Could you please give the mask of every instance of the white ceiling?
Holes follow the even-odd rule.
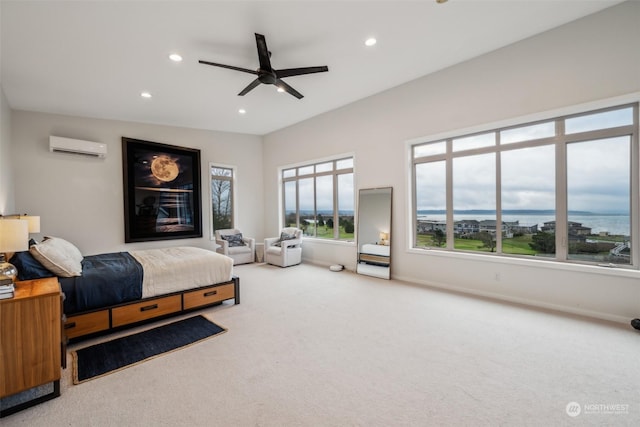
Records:
[[[0,1],[1,26],[0,81],[11,109],[160,124],[262,135],[350,103],[622,2],[615,0],[453,0],[438,5],[435,0],[409,1],[129,1],[113,0],[91,1]],[[198,64],[199,59],[253,69],[259,68],[254,33],[265,34],[274,69],[327,65],[330,72],[286,78],[288,83],[306,96],[301,100],[275,91],[273,86],[261,85],[242,98],[236,95],[256,77],[242,72]],[[173,63],[167,56],[175,51],[185,58],[182,63]],[[367,49],[364,40],[373,35],[379,44]],[[139,97],[143,90],[154,95],[150,100]],[[248,111],[243,115],[237,114],[240,107]]]

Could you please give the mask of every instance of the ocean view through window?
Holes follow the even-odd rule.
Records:
[[[532,257],[568,262],[638,267],[638,230],[634,229],[632,218],[638,215],[638,104],[634,103],[486,131],[411,145],[413,208],[413,248],[473,252],[507,256]]]

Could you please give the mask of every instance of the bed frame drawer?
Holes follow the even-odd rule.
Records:
[[[125,325],[181,311],[181,295],[175,295],[167,297],[154,299],[142,302],[114,308],[112,310],[112,327],[116,327]]]
[[[184,295],[184,309],[190,309],[230,299],[235,297],[234,284],[224,285],[200,289],[195,291],[187,292]]]
[[[69,316],[64,325],[64,330],[65,334],[69,339],[109,329],[110,326],[109,321],[109,310],[103,310],[75,316]]]

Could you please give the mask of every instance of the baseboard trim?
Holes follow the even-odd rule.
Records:
[[[628,325],[631,319],[616,315],[572,307],[533,300],[483,291],[475,289],[429,281],[422,281],[400,276],[392,276],[393,280],[454,292],[471,295],[533,307],[548,310],[574,315],[602,320]]]

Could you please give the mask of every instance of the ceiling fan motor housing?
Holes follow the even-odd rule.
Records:
[[[258,73],[258,78],[261,83],[266,84],[275,84],[277,79],[276,73],[272,70],[270,71],[259,68],[257,71]]]

